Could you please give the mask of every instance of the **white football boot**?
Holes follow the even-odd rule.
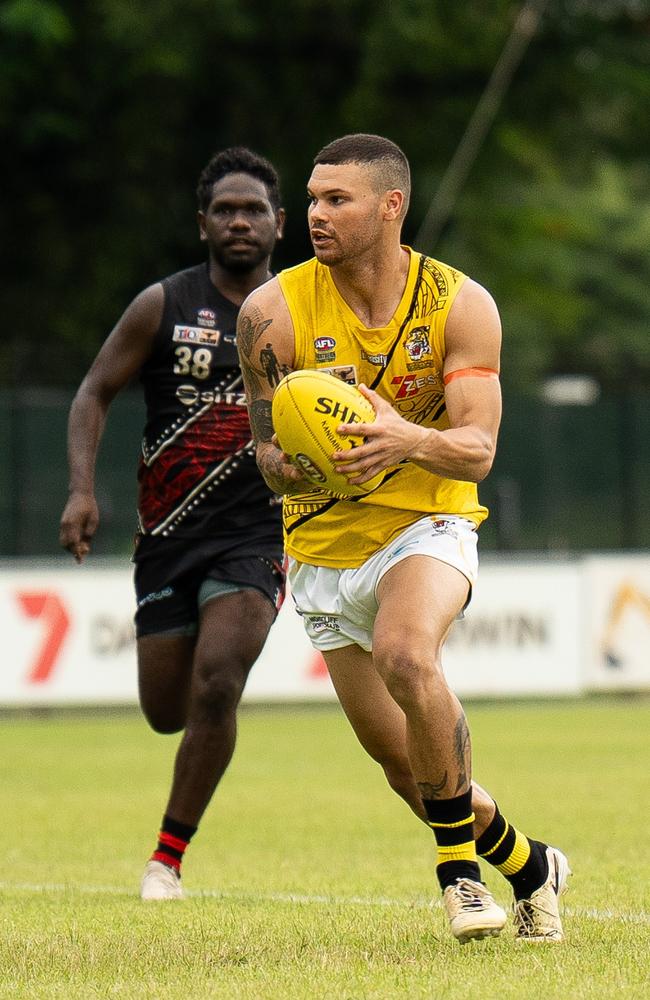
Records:
[[[572,873],[567,859],[557,848],[547,847],[546,852],[549,870],[548,878],[541,887],[531,894],[530,898],[517,901],[514,908],[515,937],[517,941],[534,943],[543,942],[554,943],[561,942],[564,937],[559,908],[560,897],[568,890],[568,878]]]
[[[180,876],[170,867],[156,860],[150,860],[145,868],[141,883],[140,896],[142,900],[160,900],[183,899],[184,895],[181,885]]]
[[[492,936],[497,937],[508,919],[506,913],[495,901],[483,883],[468,879],[461,879],[444,889],[443,904],[450,922],[451,931],[462,945],[472,939],[480,939]]]

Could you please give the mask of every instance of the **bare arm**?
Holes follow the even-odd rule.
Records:
[[[256,445],[257,462],[264,479],[272,490],[280,494],[308,490],[313,488],[289,462],[286,455],[276,446],[272,421],[272,402],[274,386],[261,361],[260,354],[261,350],[274,354],[278,371],[293,371],[294,359],[294,336],[291,318],[277,279],[273,279],[253,292],[245,301],[240,310],[237,326],[237,341],[240,364],[244,380],[251,427]]]
[[[154,337],[161,321],[164,299],[163,285],[157,284],[144,290],[128,307],[103,345],[76,393],[71,406],[68,425],[69,498],[61,518],[60,527],[60,544],[73,554],[77,561],[81,562],[90,549],[90,543],[98,527],[98,511],[94,493],[95,464],[109,406],[115,396],[140,369],[150,353]]]
[[[493,462],[501,413],[501,398],[498,377],[501,328],[498,312],[490,294],[474,281],[468,281],[461,290],[449,314],[446,331],[446,354],[443,374],[446,379],[445,398],[451,428],[442,431],[418,426],[403,419],[386,401],[370,390],[361,388],[377,410],[377,422],[367,425],[342,425],[341,431],[366,435],[368,443],[352,451],[353,461],[345,461],[350,452],[338,452],[335,457],[341,471],[348,473],[351,483],[364,482],[391,465],[407,459],[436,474],[451,479],[478,482],[486,476]]]

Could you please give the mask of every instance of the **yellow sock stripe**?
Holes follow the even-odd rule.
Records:
[[[475,814],[472,812],[468,817],[460,821],[451,823],[444,823],[428,821],[428,825],[432,828],[441,828],[448,829],[457,828],[473,822],[475,821]]]
[[[530,856],[530,844],[527,838],[515,828],[515,844],[509,858],[501,864],[495,866],[503,875],[511,875],[520,871]]]
[[[438,854],[438,865],[450,861],[476,861],[475,843],[473,840],[463,844],[446,846],[440,845],[437,846]]]
[[[508,822],[506,821],[505,829],[502,835],[494,846],[489,850],[481,856],[486,859],[497,850],[505,838],[510,828]]]

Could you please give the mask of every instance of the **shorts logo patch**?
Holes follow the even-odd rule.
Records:
[[[174,592],[173,587],[168,586],[157,592],[151,592],[137,602],[137,607],[141,608],[147,605],[164,599],[172,596]]]
[[[312,615],[308,614],[304,616],[307,618],[315,633],[320,633],[327,630],[337,632],[341,632],[341,627],[336,616],[330,615]]]
[[[458,534],[453,523],[444,519],[437,519],[432,522],[432,533],[435,535],[448,535],[457,539]]]
[[[221,331],[200,326],[188,326],[177,324],[174,328],[172,340],[180,343],[198,345],[204,344],[212,346],[217,346],[221,338]]]

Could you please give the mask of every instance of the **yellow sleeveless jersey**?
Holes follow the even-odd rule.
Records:
[[[363,382],[387,400],[402,417],[421,426],[443,430],[449,427],[445,404],[442,370],[445,353],[445,325],[448,313],[466,276],[453,268],[406,248],[411,256],[405,291],[392,319],[386,327],[371,329],[365,327],[337,290],[328,267],[314,259],[280,273],[278,279],[292,318],[295,335],[295,369],[322,369],[353,384]],[[299,562],[332,567],[356,568],[411,524],[426,514],[446,513],[460,515],[479,525],[487,515],[487,509],[479,504],[476,484],[438,477],[413,463],[405,462],[387,471],[383,481],[369,494],[349,500],[321,490],[283,498],[283,514],[286,551]]]

